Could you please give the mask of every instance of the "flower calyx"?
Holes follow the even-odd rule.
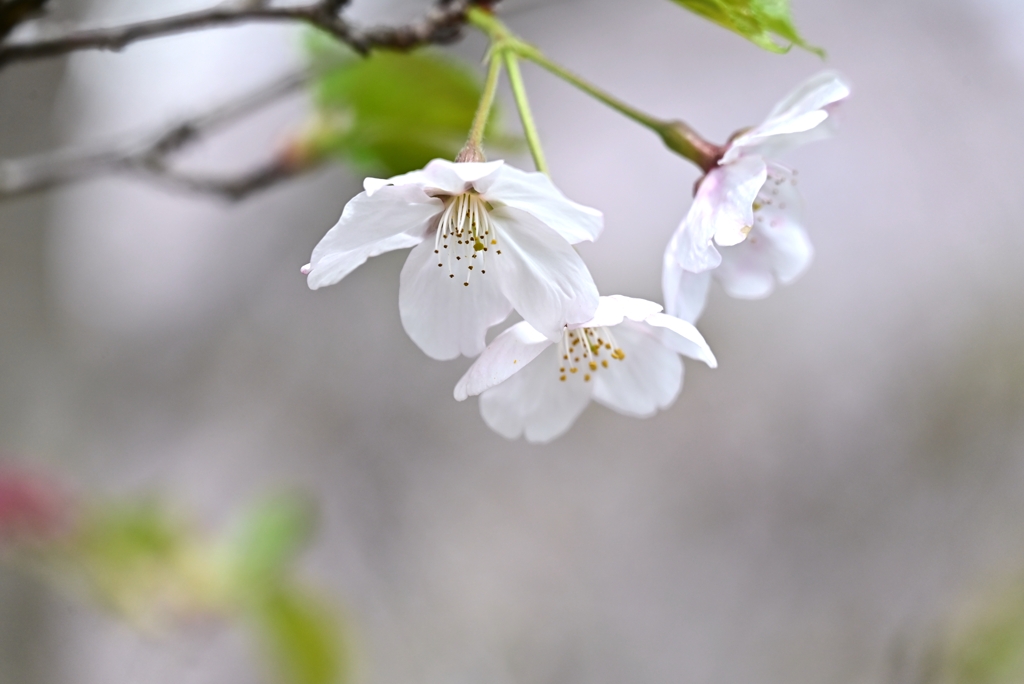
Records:
[[[454,160],[456,163],[475,162],[486,162],[486,157],[479,143],[471,139],[467,141]]]
[[[671,150],[696,164],[706,173],[716,167],[729,146],[719,146],[704,139],[689,126],[680,120],[664,122],[659,128],[658,132],[665,145]]]

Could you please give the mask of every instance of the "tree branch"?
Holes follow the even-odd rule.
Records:
[[[338,14],[349,0],[319,0],[313,4],[294,6],[275,6],[264,0],[231,7],[221,5],[193,12],[114,27],[76,30],[60,36],[32,41],[0,43],[0,68],[14,62],[52,57],[84,50],[120,50],[134,42],[191,31],[250,23],[271,22],[298,22],[321,29],[363,54],[374,48],[408,50],[424,45],[450,42],[458,38],[468,8],[473,5],[484,4],[483,0],[459,0],[438,2],[428,14],[418,21],[404,26],[359,29]]]
[[[180,122],[142,140],[108,149],[93,151],[61,152],[17,160],[0,161],[0,199],[24,195],[100,176],[132,171],[174,187],[235,201],[313,168],[313,162],[300,163],[283,152],[262,166],[233,177],[221,178],[191,174],[177,170],[169,165],[169,158],[218,129],[234,123],[299,90],[315,76],[318,71],[310,69],[288,75],[258,90],[192,118]]]
[[[172,156],[215,130],[250,115],[305,86],[318,73],[313,68],[290,75],[252,93],[138,141],[97,150],[63,151],[15,160],[0,160],[0,199],[16,197],[105,175],[135,173],[173,187],[236,201],[318,166],[318,160],[299,159],[284,149],[265,164],[232,177],[217,177],[184,172],[169,164]],[[57,38],[21,43],[0,44],[0,68],[11,62],[41,58],[90,49],[118,50],[136,41],[199,29],[258,21],[299,21],[325,30],[363,54],[373,48],[407,50],[426,44],[450,42],[459,36],[469,6],[491,3],[496,0],[439,0],[425,17],[409,25],[358,31],[338,15],[349,0],[319,0],[315,4],[287,7],[273,7],[271,0],[250,0],[247,4],[229,8],[221,7],[117,27],[76,31]]]

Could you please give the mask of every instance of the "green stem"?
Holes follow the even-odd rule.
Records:
[[[492,43],[492,52],[513,53],[534,63],[630,119],[656,133],[669,148],[707,171],[715,166],[724,149],[705,140],[690,126],[681,121],[666,121],[650,115],[628,104],[549,59],[536,47],[524,41],[512,33],[491,13],[478,7],[471,7],[467,14],[468,21],[489,36]]]
[[[536,167],[538,171],[547,174],[548,170],[537,129],[532,114],[522,78],[517,55],[511,51],[504,51],[503,55],[510,83],[528,145]]]
[[[531,61],[538,65],[630,119],[641,125],[659,133],[666,123],[631,106],[600,88],[590,83],[549,59],[533,46],[524,44],[522,48],[516,50],[522,57]]]
[[[502,66],[501,60],[491,58],[483,91],[472,125],[466,147],[480,148],[488,119],[495,100],[499,78]]]

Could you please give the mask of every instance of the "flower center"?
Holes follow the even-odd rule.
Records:
[[[623,361],[626,357],[625,352],[617,345],[608,327],[584,328],[564,331],[560,345],[559,380],[565,382],[571,376],[582,376],[583,382],[589,382],[593,374],[604,368],[609,368],[609,361]]]
[[[791,171],[791,175],[788,176],[769,166],[766,180],[752,205],[754,216],[754,225],[745,227],[742,231],[748,236],[755,227],[763,232],[767,228],[778,228],[781,221],[780,213],[790,210],[785,198],[792,193],[792,186],[796,185],[796,170]],[[748,237],[751,242],[756,242],[757,234]]]
[[[438,259],[438,266],[443,268],[447,264],[450,278],[455,279],[458,274],[464,286],[468,286],[474,270],[486,275],[486,260],[490,254],[499,255],[497,230],[489,215],[490,205],[475,192],[468,192],[448,198],[436,232],[434,252]]]

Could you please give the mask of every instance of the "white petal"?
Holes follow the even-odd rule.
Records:
[[[636,321],[643,321],[649,316],[664,310],[661,305],[647,300],[619,295],[601,296],[595,315],[591,320],[576,327],[609,327],[619,325],[626,318]]]
[[[755,227],[757,234],[767,241],[771,268],[781,283],[789,283],[801,275],[809,265],[813,256],[813,248],[802,224],[802,201],[797,189],[793,172],[785,167],[774,163],[768,163],[769,177],[762,192],[766,201],[761,203],[755,217]]]
[[[706,306],[712,271],[711,270],[695,273],[683,269],[673,257],[666,252],[663,268],[662,281],[665,310],[670,314],[683,320],[694,323],[700,318]]]
[[[758,156],[748,156],[726,165],[719,167],[720,175],[716,176],[716,183],[707,191],[713,208],[710,218],[714,231],[714,241],[721,246],[730,246],[743,241],[753,224],[753,202],[764,183],[767,175],[766,163]]]
[[[784,283],[791,282],[804,272],[809,265],[813,255],[813,248],[801,224],[801,204],[791,171],[777,164],[769,164],[769,177],[757,199],[758,208],[755,213],[755,226],[748,239],[743,244],[722,250],[722,264],[715,272],[715,276],[732,297],[754,299],[766,297],[774,288],[775,278]]]
[[[453,162],[442,159],[434,159],[421,171],[422,175],[417,182],[421,182],[430,190],[440,191],[444,194],[455,195],[468,191],[498,172],[505,165],[502,160],[490,162]]]
[[[522,321],[504,331],[493,340],[458,382],[454,391],[455,400],[462,401],[469,396],[474,396],[503,382],[524,368],[549,346],[553,343],[526,322]]]
[[[850,95],[850,87],[844,77],[834,72],[827,71],[818,74],[799,86],[786,98],[775,107],[763,123],[733,140],[721,163],[729,163],[744,154],[774,155],[785,149],[828,136],[831,132],[830,128],[822,125],[828,120],[836,105]]]
[[[824,108],[829,105],[847,98],[851,93],[849,84],[845,77],[837,72],[827,70],[818,73],[795,88],[788,96],[778,103],[768,116],[768,120],[784,120],[788,118],[796,118],[807,112]]]
[[[496,274],[487,273],[472,276],[469,287],[464,285],[465,277],[462,272],[451,278],[448,268],[439,266],[432,241],[425,241],[411,251],[401,273],[399,297],[399,307],[403,326],[409,336],[428,356],[440,360],[453,359],[460,355],[477,356],[486,346],[485,336],[488,328],[503,321],[512,310],[512,306],[502,293]]]
[[[555,186],[546,174],[537,172],[528,172],[506,165],[491,176],[475,184],[476,189],[490,202],[496,206],[503,205],[526,211],[553,229],[572,245],[582,241],[594,241],[603,230],[603,214],[597,210],[571,201]]]
[[[753,222],[753,201],[766,177],[766,164],[758,157],[744,157],[732,164],[718,167],[709,172],[701,182],[688,214],[670,239],[668,251],[684,269],[696,273],[717,267],[721,258],[714,242],[723,245],[735,244],[745,238]]]
[[[653,329],[642,323],[627,321],[612,331],[618,346],[626,353],[623,360],[609,360],[609,367],[599,369],[593,377],[595,400],[620,413],[636,417],[648,417],[672,404],[681,389],[683,376],[683,366],[678,354],[660,342]]]
[[[424,174],[423,170],[418,170],[386,179],[382,179],[371,177],[365,178],[363,184],[364,190],[368,196],[372,196],[383,187],[391,185],[397,186],[408,185],[413,185],[424,186],[423,182]]]
[[[518,312],[539,331],[550,339],[558,340],[565,326],[589,321],[596,311],[599,299],[597,288],[585,264],[569,243],[553,230],[528,213],[509,207],[498,207],[491,214],[491,218],[497,228],[498,244],[493,247],[495,254],[487,258],[500,277],[502,290]]]
[[[772,273],[767,242],[756,238],[723,251],[723,262],[714,272],[714,277],[721,283],[727,294],[735,298],[748,299],[760,299],[768,296],[774,290],[774,277]]]
[[[429,197],[419,188],[412,186],[397,187],[389,186],[380,189],[371,196],[364,192],[355,196],[347,203],[337,224],[328,231],[313,250],[308,272],[307,282],[311,290],[336,283],[369,258],[387,251],[412,246],[419,243],[431,226],[431,221],[444,209],[441,200]]]
[[[537,443],[549,442],[567,431],[589,403],[593,385],[575,376],[569,381],[560,381],[558,347],[552,344],[523,370],[511,376],[504,382],[482,393],[479,400],[481,416],[489,427],[506,438],[513,439],[525,434],[527,441]]]
[[[657,329],[658,337],[664,345],[675,352],[704,362],[711,368],[717,368],[717,361],[709,346],[699,331],[690,323],[678,318],[662,313],[657,313],[648,317],[645,323]]]

